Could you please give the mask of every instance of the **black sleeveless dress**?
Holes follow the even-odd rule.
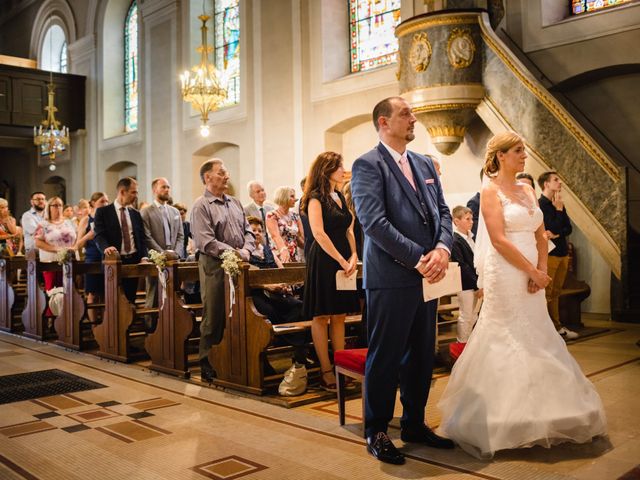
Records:
[[[303,316],[306,320],[319,316],[360,312],[360,306],[356,291],[336,291],[336,272],[342,269],[336,260],[327,254],[316,241],[313,241],[306,259],[307,268],[304,295]],[[338,193],[342,205],[342,209],[332,200],[321,202],[324,230],[331,240],[336,248],[347,261],[351,257],[351,251],[346,234],[352,220],[352,216],[341,193]]]

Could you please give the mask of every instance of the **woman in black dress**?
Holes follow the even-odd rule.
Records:
[[[108,205],[109,201],[107,195],[102,192],[94,192],[89,201],[90,210],[89,214],[80,221],[78,228],[78,241],[76,245],[77,250],[85,249],[85,263],[95,263],[102,262],[103,255],[95,243],[94,222],[95,211],[100,207]],[[85,274],[84,287],[87,304],[98,303],[104,299],[104,276],[101,274]],[[96,315],[96,310],[90,309],[88,312],[89,319],[94,322],[97,320]]]
[[[353,218],[338,187],[343,181],[344,170],[342,155],[332,152],[326,152],[319,155],[311,166],[306,182],[304,195],[301,204],[301,212],[307,215],[315,241],[311,245],[307,261],[307,267],[303,311],[304,318],[312,319],[311,331],[315,349],[322,369],[321,387],[329,391],[336,391],[336,381],[328,351],[328,337],[331,337],[333,351],[345,348],[345,328],[344,323],[346,314],[359,311],[359,304],[355,291],[336,291],[336,271],[343,270],[348,277],[356,270],[358,260],[353,229]],[[329,336],[326,332],[329,325]]]

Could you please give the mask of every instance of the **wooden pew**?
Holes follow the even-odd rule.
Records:
[[[145,340],[145,348],[151,359],[150,369],[156,371],[189,379],[190,375],[188,359],[188,346],[190,341],[196,341],[199,337],[199,321],[202,313],[202,304],[190,304],[185,301],[182,289],[182,283],[186,281],[192,282],[199,281],[198,262],[180,262],[176,259],[168,261],[166,266],[167,278],[166,286],[167,298],[159,311],[157,327],[153,333],[148,334]],[[162,285],[158,281],[158,300],[162,298]]]
[[[158,273],[155,265],[151,263],[128,265],[123,265],[118,253],[105,257],[103,262],[105,282],[105,308],[102,322],[93,327],[94,336],[99,347],[97,355],[114,360],[128,363],[135,359],[144,356],[144,351],[142,341],[139,346],[131,344],[133,339],[142,337],[147,334],[144,329],[144,316],[157,314],[158,308],[142,308],[130,303],[124,293],[121,282],[125,278],[139,278],[148,276],[157,277]],[[134,351],[138,347],[138,352]]]
[[[581,318],[581,304],[591,293],[590,286],[584,281],[578,280],[577,275],[577,264],[576,251],[573,244],[569,241],[568,245],[569,249],[569,269],[559,299],[559,304],[560,324],[565,325],[571,329],[584,327]]]
[[[232,388],[260,395],[264,394],[270,386],[276,386],[283,376],[278,374],[272,378],[264,378],[264,360],[272,353],[281,351],[283,347],[273,348],[273,343],[277,336],[310,330],[311,321],[273,326],[269,320],[258,312],[251,296],[251,290],[265,285],[281,283],[291,284],[305,282],[306,267],[302,264],[281,269],[250,270],[248,263],[241,263],[241,271],[236,280],[235,293],[236,302],[233,306],[229,304],[229,278],[225,275],[225,296],[226,326],[222,342],[212,348],[211,358],[218,377],[213,381],[216,385]],[[346,324],[360,323],[360,315],[348,316]]]
[[[78,350],[84,350],[89,346],[93,346],[95,343],[86,341],[86,330],[88,330],[88,324],[86,323],[88,306],[76,283],[77,276],[87,274],[102,274],[102,263],[87,263],[74,261],[63,264],[63,280],[64,294],[63,307],[61,312],[54,322],[55,329],[58,336],[56,343],[67,348]],[[87,325],[87,329],[82,327]]]
[[[27,263],[24,256],[15,256],[13,257],[4,257],[0,258],[0,330],[8,332],[17,333],[21,332],[24,328],[21,320],[21,316],[20,312],[23,310],[26,297],[26,284],[22,280],[18,278],[18,270],[22,270],[26,274]]]
[[[27,268],[27,297],[24,311],[22,313],[22,322],[24,326],[23,335],[32,338],[39,340],[44,340],[56,335],[48,330],[48,320],[45,314],[47,306],[47,298],[44,290],[44,286],[40,280],[42,272],[47,271],[62,271],[62,266],[55,262],[51,263],[45,263],[39,262],[36,250],[31,250],[26,254]]]

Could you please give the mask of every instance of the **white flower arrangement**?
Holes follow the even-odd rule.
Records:
[[[159,252],[153,249],[152,249],[148,251],[149,255],[149,259],[154,265],[160,269],[166,267],[166,254],[162,252]]]
[[[74,258],[73,253],[71,249],[64,248],[64,249],[59,250],[56,255],[56,260],[58,264],[63,265],[66,263],[70,262]]]
[[[231,307],[229,310],[229,317],[233,317],[233,305],[235,305],[235,279],[240,272],[240,260],[235,251],[230,249],[222,252],[220,258],[222,261],[221,267],[229,278],[229,299]]]
[[[165,269],[166,265],[167,258],[165,252],[159,252],[151,248],[148,253],[150,261],[156,266],[158,273],[158,280],[162,286],[162,294],[159,305],[160,310],[162,310],[167,297],[167,273]]]
[[[236,277],[240,272],[240,260],[237,254],[232,250],[226,250],[219,256],[222,261],[222,267],[226,274],[232,277]]]

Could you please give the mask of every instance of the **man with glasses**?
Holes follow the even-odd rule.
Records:
[[[31,194],[30,200],[31,208],[22,215],[21,221],[24,237],[25,252],[26,252],[35,248],[34,240],[33,236],[36,229],[44,219],[44,212],[46,205],[46,195],[42,192],[38,191]]]

